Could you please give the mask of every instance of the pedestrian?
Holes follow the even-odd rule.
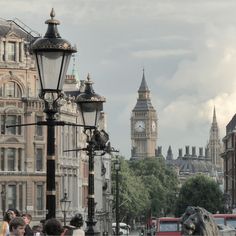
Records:
[[[32,229],[34,236],[42,236],[43,235],[42,230],[43,230],[41,225],[33,225]]]
[[[9,236],[10,234],[9,226],[9,222],[13,219],[18,216],[20,216],[19,211],[15,209],[9,208],[5,213],[3,217],[3,221],[0,232],[0,236]]]
[[[83,218],[81,214],[80,213],[76,213],[72,218],[70,222],[70,224],[73,228],[74,227],[72,236],[85,236],[85,233],[83,229],[80,228],[83,226]]]
[[[32,236],[34,235],[33,231],[30,226],[30,223],[32,219],[32,216],[30,214],[26,213],[22,214],[22,217],[26,225],[25,226],[25,232],[24,236]]]
[[[46,221],[44,225],[43,232],[46,236],[64,236],[64,230],[60,221],[54,218],[51,218]]]
[[[14,218],[10,221],[9,225],[10,235],[11,236],[24,236],[25,230],[25,223],[21,216],[20,218],[19,216]]]

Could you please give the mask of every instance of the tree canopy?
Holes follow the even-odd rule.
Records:
[[[135,218],[138,215],[142,215],[144,210],[145,209],[149,209],[150,207],[150,202],[148,193],[145,188],[145,186],[140,176],[136,176],[133,171],[129,168],[128,161],[126,160],[122,157],[120,157],[121,166],[121,170],[119,173],[119,209],[121,218],[120,220],[125,222],[130,223],[130,220]],[[113,190],[115,190],[115,172],[113,169],[113,175],[112,173],[113,179]],[[114,196],[115,195],[115,191],[113,191]]]
[[[197,206],[205,208],[208,212],[215,213],[222,210],[224,206],[223,205],[223,193],[220,188],[218,184],[211,178],[207,176],[198,174],[200,175],[189,178],[182,186],[180,190],[177,202],[176,209],[176,215],[179,216],[183,214],[187,207],[188,206]]]
[[[140,176],[145,185],[145,188],[149,195],[149,198],[151,202],[151,206],[150,208],[152,216],[157,216],[170,215],[174,213],[173,211],[175,204],[176,195],[178,191],[178,181],[176,173],[170,166],[166,166],[164,159],[160,158],[150,158],[148,159],[144,159],[136,161],[130,161],[130,167],[134,172],[136,176]]]
[[[129,161],[120,156],[121,164],[121,170],[119,173],[120,204],[119,211],[120,209],[121,220],[129,224],[131,219],[135,219],[138,215],[144,221],[145,218],[151,214],[154,216],[173,215],[175,207],[176,194],[178,191],[178,182],[176,174],[171,168],[165,165],[165,160],[158,158],[154,158]],[[113,169],[113,189],[115,189],[115,173]],[[114,196],[115,192],[113,192]]]

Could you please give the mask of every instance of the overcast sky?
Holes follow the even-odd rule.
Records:
[[[9,0],[0,0],[0,17],[7,19],[17,18],[33,29],[44,35],[47,27],[44,23],[48,18],[52,7],[56,10],[56,17],[61,23],[58,29],[62,37],[77,45],[76,66],[81,79],[85,79],[88,72],[95,83],[94,87],[95,91],[107,99],[104,109],[107,114],[107,124],[110,137],[113,146],[120,150],[120,153],[129,158],[131,146],[130,135],[130,117],[137,100],[137,91],[140,85],[142,76],[142,69],[145,68],[146,81],[151,91],[152,103],[157,111],[159,122],[159,130],[157,146],[161,146],[165,155],[170,144],[176,157],[178,153],[178,148],[183,148],[187,145],[199,147],[205,147],[208,140],[214,105],[216,109],[217,120],[219,125],[221,139],[225,134],[225,127],[236,111],[236,0],[111,0]]]

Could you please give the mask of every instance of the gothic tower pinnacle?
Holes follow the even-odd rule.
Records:
[[[223,161],[221,157],[220,158],[220,154],[222,151],[222,147],[220,139],[218,123],[217,122],[216,115],[216,111],[215,106],[213,112],[213,117],[211,126],[210,130],[209,141],[207,145],[208,152],[209,158],[210,158],[212,163],[216,166],[219,171],[223,169]]]

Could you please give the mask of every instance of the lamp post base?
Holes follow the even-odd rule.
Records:
[[[85,236],[100,236],[100,232],[95,228],[97,227],[91,226],[93,227],[88,227],[85,231]]]
[[[93,221],[93,222],[88,221],[86,222],[87,224],[87,228],[85,230],[85,236],[100,236],[100,232],[98,231],[95,225],[97,221]]]

